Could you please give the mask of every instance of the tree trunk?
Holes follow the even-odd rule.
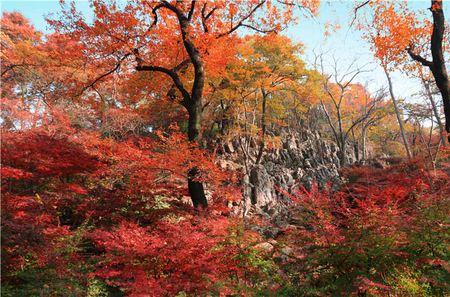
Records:
[[[357,140],[355,140],[354,144],[353,144],[355,156],[356,161],[358,161],[359,163],[360,159],[359,148],[359,144]]]
[[[189,170],[188,175],[188,188],[192,203],[193,203],[194,208],[198,208],[200,206],[205,209],[208,205],[203,185],[201,182],[195,180],[198,175],[199,175],[199,171],[197,167],[194,167]]]
[[[255,165],[259,164],[263,155],[264,150],[265,146],[266,126],[266,119],[265,121],[266,116],[267,98],[268,94],[263,89],[261,90],[262,94],[262,105],[261,124],[262,134],[261,141],[258,154],[255,163]]]
[[[198,208],[200,206],[205,209],[208,206],[203,184],[199,181],[195,179],[197,179],[200,172],[197,167],[194,167],[189,170],[188,175],[188,188],[189,192],[194,208]],[[200,137],[201,121],[201,104],[194,104],[189,107],[188,132],[188,137],[189,141],[198,141]]]
[[[347,164],[346,152],[347,146],[347,139],[343,133],[340,133],[337,138],[337,142],[339,149],[338,158],[339,156],[339,162],[341,167],[345,167]]]
[[[436,103],[431,92],[429,83],[427,82],[422,78],[422,82],[424,86],[427,96],[431,102],[433,114],[436,119],[438,125],[440,136],[441,141],[443,146],[445,147],[446,145],[446,140],[444,134],[444,127],[440,116],[437,107]]]
[[[366,149],[366,128],[363,127],[362,132],[362,163],[364,164],[366,160],[367,156]]]
[[[189,35],[190,19],[185,16],[180,11],[176,10],[180,25],[181,33],[184,46],[194,67],[194,79],[189,100],[185,103],[189,114],[188,125],[188,135],[189,141],[198,142],[200,134],[202,109],[202,98],[205,79],[205,72],[202,58],[199,51],[191,40]],[[199,172],[198,168],[194,167],[189,170],[188,177],[188,188],[194,208],[200,207],[207,208],[207,201],[202,182],[195,180],[198,178]]]
[[[436,84],[438,87],[442,96],[445,119],[445,129],[447,133],[447,137],[450,143],[450,100],[449,81],[445,64],[445,61],[443,53],[443,41],[445,26],[445,21],[443,9],[443,0],[431,0],[432,7],[433,23],[433,30],[431,40],[431,49],[433,61],[432,63],[431,70],[435,79]]]
[[[389,90],[394,107],[400,130],[402,138],[404,144],[408,159],[412,159],[412,156],[410,148],[405,132],[403,124],[403,120],[402,120],[398,105],[393,91],[393,87],[391,79],[387,69],[383,66],[388,82],[389,86]]]
[[[345,167],[347,165],[346,150],[346,140],[341,139],[341,141],[339,153],[339,157],[340,165],[341,167]]]
[[[429,67],[432,73],[437,86],[442,96],[445,119],[445,129],[447,133],[447,138],[450,143],[450,95],[448,74],[447,73],[443,51],[443,43],[445,27],[445,21],[443,9],[443,0],[431,0],[431,8],[433,19],[433,29],[431,39],[431,45],[432,61],[427,60],[419,54],[414,54],[410,47],[407,50],[411,58],[425,66]]]

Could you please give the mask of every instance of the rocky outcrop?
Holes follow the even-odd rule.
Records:
[[[248,143],[249,148],[246,152],[241,151],[243,146],[238,140],[224,144],[224,154],[220,163],[222,167],[233,170],[238,170],[244,173],[243,181],[244,193],[244,198],[242,202],[234,206],[234,211],[250,215],[257,214],[274,220],[281,219],[286,215],[291,200],[286,193],[292,193],[302,186],[308,189],[315,183],[322,186],[328,182],[339,182],[339,170],[338,147],[331,141],[322,139],[319,133],[306,130],[301,132],[286,132],[281,135],[281,145],[274,149],[266,151],[260,163],[256,165],[251,161],[256,159],[258,149],[256,143]],[[349,153],[348,157],[351,162],[354,158]],[[245,154],[247,162],[242,159]]]

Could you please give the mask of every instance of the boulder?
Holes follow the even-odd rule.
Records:
[[[255,250],[260,251],[266,253],[270,253],[274,250],[274,246],[271,243],[267,242],[263,242],[254,246],[254,248]]]

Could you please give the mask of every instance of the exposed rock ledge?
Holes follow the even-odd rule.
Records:
[[[284,132],[281,137],[281,147],[267,151],[258,165],[251,165],[245,170],[243,155],[240,149],[242,147],[238,140],[224,144],[224,153],[219,163],[224,168],[244,172],[243,182],[244,192],[243,201],[230,206],[234,212],[248,216],[256,214],[272,220],[281,220],[285,221],[289,204],[291,200],[278,189],[292,193],[301,185],[308,188],[314,183],[321,185],[331,182],[339,182],[339,169],[338,148],[333,142],[321,138],[319,133],[306,130],[301,132]],[[254,143],[250,145],[250,158],[255,159],[257,154],[257,145]],[[353,162],[353,156],[348,155],[349,163]]]

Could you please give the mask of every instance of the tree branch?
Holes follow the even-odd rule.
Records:
[[[252,16],[254,12],[262,6],[266,1],[267,0],[264,0],[260,2],[244,17],[234,26],[232,26],[232,28],[226,32],[221,33],[217,35],[217,38],[220,38],[230,34],[237,30],[239,27],[244,26],[249,26],[242,23]]]
[[[217,8],[218,7],[214,7],[210,12],[206,14],[206,7],[208,2],[205,2],[203,6],[201,11],[202,21],[202,25],[205,33],[207,33],[209,30],[206,22],[211,16]]]
[[[176,72],[176,71],[162,67],[159,66],[143,65],[138,64],[135,69],[138,71],[145,71],[160,72],[165,74],[171,77],[172,80],[175,85],[181,93],[183,97],[183,105],[189,102],[190,100],[190,94],[185,88],[180,78]],[[184,61],[182,63],[174,68],[175,69],[181,65],[182,65]]]
[[[191,5],[190,12],[189,10],[188,17],[188,21],[192,21],[191,20],[193,16],[194,11],[196,2],[195,0],[192,0]]]
[[[120,67],[122,62],[132,54],[130,53],[128,53],[121,58],[119,59],[114,68],[113,68],[105,73],[104,73],[98,77],[88,85],[86,85],[76,97],[81,95],[88,89],[95,86],[95,84],[107,76],[118,70]]]
[[[406,49],[411,58],[416,61],[420,63],[424,66],[426,66],[432,68],[433,66],[433,62],[427,60],[418,54],[413,53],[412,49],[409,47]]]
[[[352,27],[357,18],[357,14],[359,9],[360,9],[366,5],[370,3],[370,0],[368,0],[355,7],[353,11],[354,11],[354,15],[350,24],[349,27]]]

